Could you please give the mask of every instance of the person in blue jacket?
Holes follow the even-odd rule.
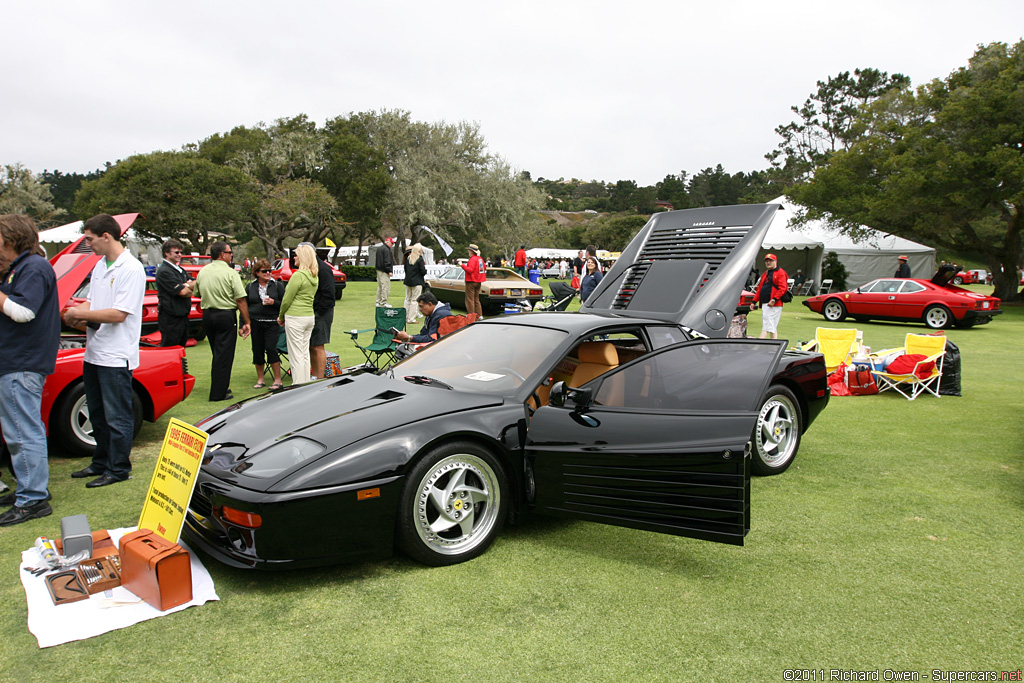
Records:
[[[10,453],[17,482],[16,491],[0,499],[0,504],[13,506],[0,516],[0,526],[10,526],[51,514],[46,430],[41,417],[41,403],[45,378],[54,372],[59,343],[60,323],[56,278],[53,269],[44,257],[38,254],[38,233],[34,222],[25,215],[0,215],[0,259],[8,266],[6,276],[0,284],[0,369],[0,427]]]
[[[431,292],[425,292],[417,298],[419,310],[425,317],[425,323],[419,335],[410,335],[406,332],[400,330],[394,338],[402,342],[424,343],[436,340],[440,322],[443,318],[451,316],[450,306],[446,303],[440,304],[436,296]]]
[[[589,296],[600,282],[603,276],[595,256],[588,256],[585,265],[585,270],[580,282],[580,291],[581,301],[585,302]]]

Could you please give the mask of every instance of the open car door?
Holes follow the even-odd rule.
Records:
[[[782,340],[723,339],[689,341],[662,349],[617,368],[576,389],[552,388],[551,404],[538,408],[528,425],[526,453],[529,500],[537,511],[615,525],[740,545],[749,528],[749,445],[761,400],[786,344]]]

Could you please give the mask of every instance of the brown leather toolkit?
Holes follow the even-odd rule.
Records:
[[[121,559],[121,585],[159,610],[164,611],[192,600],[192,579],[189,553],[180,546],[170,542],[147,529],[141,529],[121,537],[119,546]]]

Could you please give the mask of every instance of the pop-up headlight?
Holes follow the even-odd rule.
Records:
[[[323,445],[312,440],[300,437],[296,437],[281,441],[248,458],[242,463],[235,467],[233,471],[248,476],[263,478],[271,477],[323,453],[327,449]]]

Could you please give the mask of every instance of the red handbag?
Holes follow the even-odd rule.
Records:
[[[857,365],[847,373],[847,386],[851,395],[855,396],[872,395],[878,393],[878,388],[872,372],[867,366]]]

